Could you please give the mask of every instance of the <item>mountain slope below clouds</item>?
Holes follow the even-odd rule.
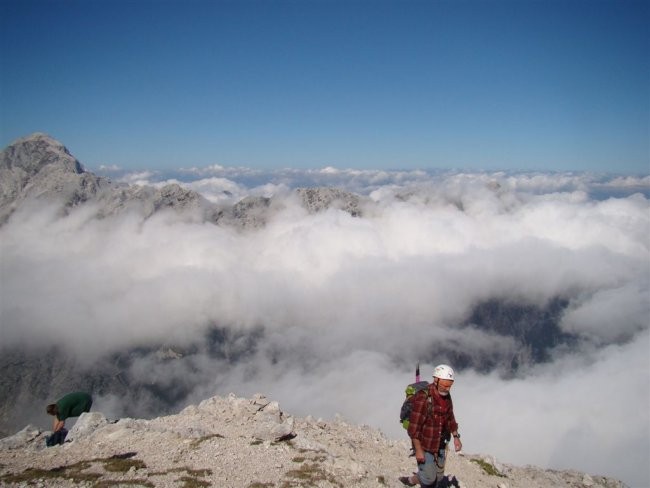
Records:
[[[238,398],[232,394],[227,397],[214,397],[187,407],[178,414],[148,420],[122,419],[110,422],[99,412],[83,413],[68,435],[70,442],[50,448],[44,448],[45,433],[29,426],[14,436],[0,440],[0,481],[3,486],[25,486],[29,484],[52,487],[93,486],[146,486],[153,487],[212,486],[225,488],[354,487],[401,487],[398,477],[410,473],[415,465],[407,438],[400,441],[389,441],[378,431],[366,426],[351,425],[340,418],[330,421],[291,417],[282,412],[278,404],[259,394],[250,399]],[[450,454],[446,468],[448,475],[456,478],[459,486],[467,488],[537,488],[560,487],[587,488],[623,488],[624,484],[614,479],[572,471],[555,471],[501,464],[489,456]]]

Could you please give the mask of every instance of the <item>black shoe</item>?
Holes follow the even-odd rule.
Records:
[[[410,479],[410,477],[406,476],[402,476],[404,477],[399,477],[399,481],[406,486],[413,487],[411,486],[416,486],[416,484],[411,482]]]
[[[436,486],[436,488],[459,488],[460,486],[459,482],[455,476],[454,476],[449,475],[444,477],[440,480]]]

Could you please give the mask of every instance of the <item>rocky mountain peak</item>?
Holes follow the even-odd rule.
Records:
[[[123,210],[137,208],[147,217],[157,211],[172,208],[180,211],[201,209],[208,206],[208,202],[198,193],[183,188],[177,184],[171,184],[158,189],[151,187],[144,188],[113,183],[108,179],[84,170],[81,164],[68,150],[63,144],[46,134],[36,133],[17,140],[4,149],[0,154],[0,224],[6,222],[14,211],[25,201],[35,199],[61,206],[64,215],[71,208],[88,201],[94,201],[99,204],[98,216],[108,216]]]
[[[17,140],[6,148],[1,154],[0,165],[2,169],[14,171],[23,170],[29,177],[39,173],[45,166],[54,165],[66,172],[80,174],[85,172],[78,160],[74,158],[65,146],[47,134],[41,133],[35,133]]]
[[[322,187],[316,188],[299,188],[296,191],[304,206],[309,212],[314,213],[319,212],[331,207],[338,208],[347,212],[354,216],[361,216],[360,205],[360,201],[359,196],[336,188]]]
[[[0,154],[0,224],[6,222],[23,201],[37,199],[61,204],[65,210],[95,197],[100,189],[110,186],[109,180],[84,171],[81,164],[68,150],[64,145],[46,134],[36,133],[17,140],[5,148]]]

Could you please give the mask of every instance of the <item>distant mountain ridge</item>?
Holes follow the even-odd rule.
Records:
[[[82,165],[62,143],[43,133],[35,133],[12,143],[0,153],[0,225],[4,224],[21,205],[32,200],[60,205],[63,214],[80,205],[91,202],[97,204],[97,216],[101,218],[119,214],[128,211],[137,211],[147,218],[160,211],[170,209],[180,212],[191,212],[197,218],[209,222],[242,227],[258,227],[266,223],[272,199],[261,197],[248,197],[232,206],[220,206],[212,203],[198,193],[174,183],[159,188],[112,182],[109,178],[98,176],[84,169]],[[361,213],[359,205],[360,197],[337,189],[327,188],[304,188],[295,191],[309,212],[316,212],[334,206],[358,217]]]

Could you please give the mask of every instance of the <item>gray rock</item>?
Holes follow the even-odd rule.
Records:
[[[329,208],[336,208],[347,212],[354,217],[359,217],[362,215],[360,207],[360,200],[359,196],[336,188],[321,187],[319,188],[301,188],[296,190],[297,194],[301,198],[303,205],[309,212],[314,213],[322,211]]]
[[[109,180],[85,172],[81,165],[61,143],[44,134],[39,133],[17,140],[0,153],[0,224],[4,223],[22,203],[32,200],[38,200],[48,202],[57,201],[65,210],[92,199],[99,193],[110,186]]]
[[[41,433],[40,429],[30,424],[14,435],[0,439],[0,449],[13,449],[22,448],[38,437]]]
[[[108,424],[107,420],[102,413],[96,412],[86,412],[81,414],[72,428],[71,428],[66,437],[66,442],[89,436],[98,429]]]
[[[270,217],[272,199],[265,197],[259,197],[247,196],[229,208],[221,209],[213,219],[222,225],[227,225],[244,228],[259,228],[265,226]]]
[[[295,436],[293,428],[293,419],[287,419],[286,421],[280,422],[274,422],[270,420],[262,421],[257,423],[253,432],[253,437],[257,439],[272,441],[279,441],[291,438]]]
[[[112,183],[108,178],[100,177],[84,170],[80,162],[59,142],[49,136],[39,133],[17,140],[0,153],[0,224],[5,223],[14,211],[29,202],[39,202],[50,205],[54,204],[60,206],[62,214],[66,214],[72,208],[87,202],[93,202],[97,205],[96,216],[102,218],[134,211],[147,218],[160,211],[171,209],[189,214],[199,219],[205,219],[213,213],[214,206],[198,193],[184,188],[177,184],[167,185],[159,189],[147,186],[133,186]]]

